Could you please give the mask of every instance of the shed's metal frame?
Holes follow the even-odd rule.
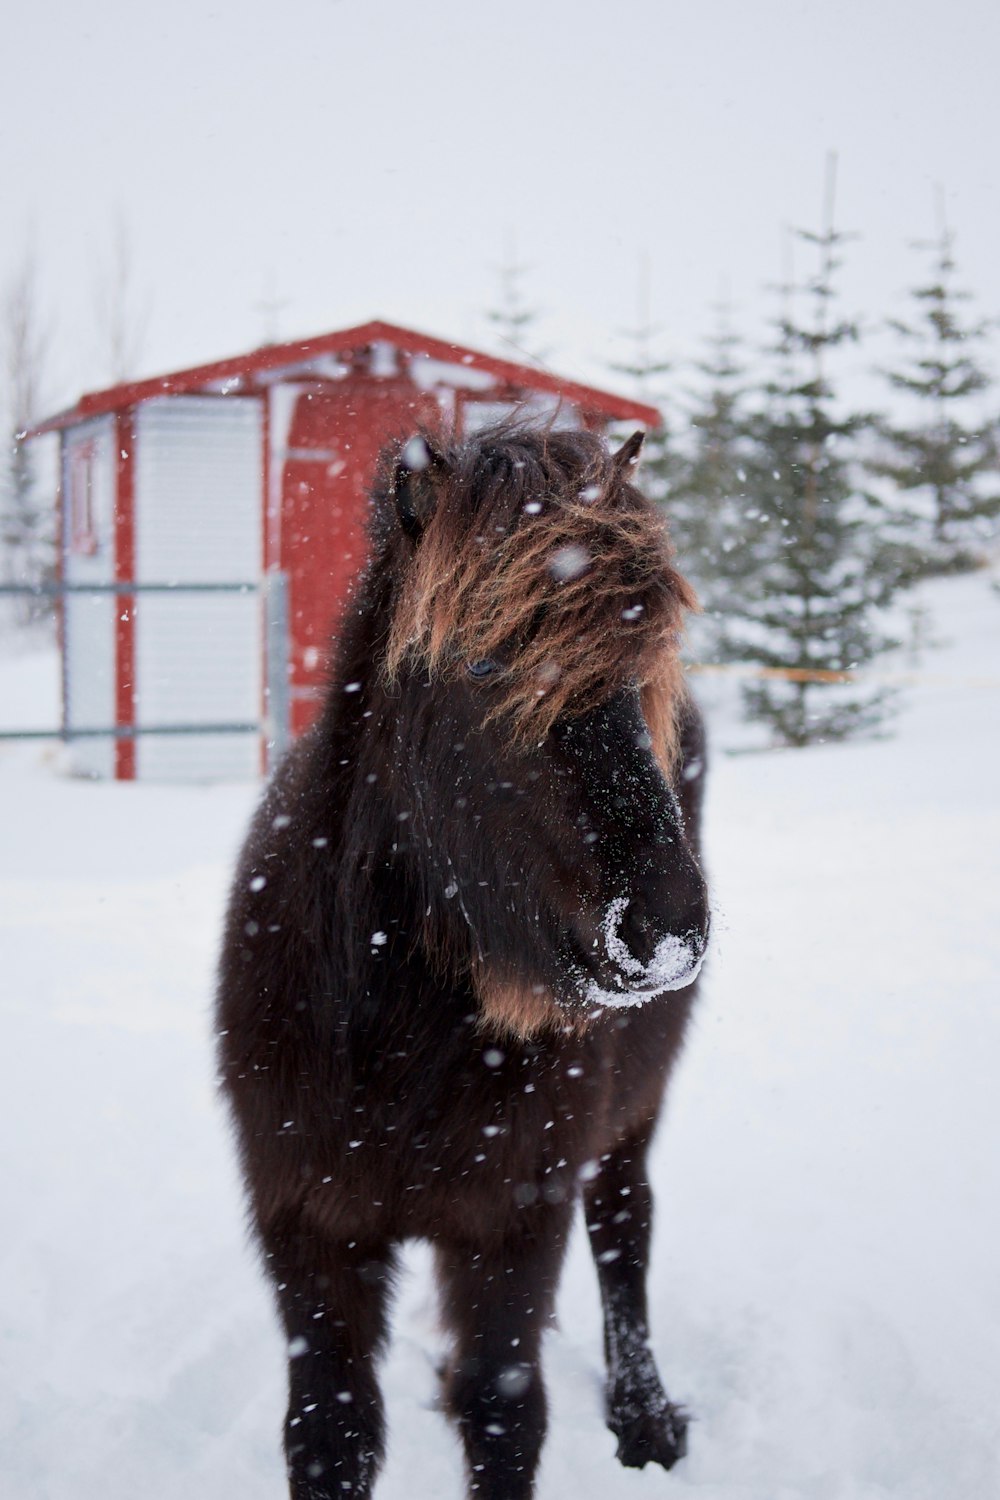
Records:
[[[130,740],[150,735],[262,734],[271,765],[283,754],[290,740],[290,697],[288,679],[289,625],[287,576],[274,569],[260,582],[142,583],[123,579],[101,583],[44,582],[35,584],[0,584],[0,596],[62,599],[68,595],[215,594],[260,594],[263,603],[266,668],[264,691],[265,712],[261,720],[245,722],[148,725],[121,725],[74,727],[64,724],[58,729],[0,730],[0,741],[57,739],[66,743],[74,739],[103,738]]]

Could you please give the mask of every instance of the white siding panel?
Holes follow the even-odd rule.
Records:
[[[260,600],[258,595],[177,595],[145,594],[138,600],[136,629],[138,698],[135,712],[138,725],[254,722],[259,719],[261,702]],[[137,743],[137,775],[154,780],[227,779],[256,775],[259,770],[259,734],[240,735],[140,736]]]
[[[113,728],[115,723],[115,623],[116,601],[114,596],[67,596],[65,611],[65,633],[67,704],[67,724],[69,728]],[[114,739],[110,736],[70,740],[69,758],[72,770],[79,775],[109,778],[114,775]]]
[[[542,422],[556,429],[574,430],[581,427],[579,413],[575,407],[561,398],[541,393],[536,393],[521,401],[468,401],[463,408],[464,434],[472,437],[487,427],[513,417]]]
[[[63,484],[63,565],[65,581],[77,584],[105,584],[114,580],[114,542],[113,523],[116,479],[115,419],[104,418],[79,426],[68,433],[64,444]],[[112,594],[67,594],[64,615],[66,717],[69,728],[112,728],[115,721],[115,624],[118,602]],[[73,479],[75,459],[83,450],[90,454],[95,551],[77,552],[73,547]],[[106,777],[114,776],[114,740],[110,737],[70,741],[70,765],[76,774]]]
[[[159,782],[182,783],[250,780],[260,776],[260,736],[243,736],[200,734],[196,736],[143,736],[137,741],[136,774],[139,779]]]
[[[156,399],[139,409],[137,431],[136,504],[136,569],[139,582],[202,583],[258,582],[262,572],[262,423],[260,402],[248,398],[185,398]],[[137,599],[136,635],[137,725],[255,722],[260,718],[262,694],[260,596],[196,593],[141,593]],[[137,776],[157,780],[210,780],[248,777],[259,773],[259,733],[243,735],[140,736],[137,742]]]
[[[260,400],[245,398],[174,397],[147,402],[139,409],[137,427],[136,511],[136,569],[139,582],[217,582],[254,580],[260,575],[262,548],[262,412]]]

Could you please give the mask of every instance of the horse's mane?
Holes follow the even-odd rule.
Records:
[[[500,664],[490,690],[490,716],[509,725],[515,741],[537,744],[560,716],[582,714],[628,683],[638,683],[654,748],[666,766],[673,760],[676,714],[684,695],[677,648],[685,610],[697,607],[692,589],[674,567],[662,515],[629,481],[630,465],[612,455],[601,438],[587,431],[548,430],[507,423],[447,449],[424,482],[434,488],[423,531],[396,594],[384,661],[386,679],[394,681],[405,661],[417,662],[434,677],[460,673],[468,662],[493,658]],[[377,488],[384,502],[392,498],[391,459]]]

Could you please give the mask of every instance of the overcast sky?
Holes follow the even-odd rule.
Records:
[[[257,345],[269,329],[262,301],[281,301],[270,330],[285,339],[380,316],[477,345],[490,342],[482,310],[495,301],[505,239],[514,234],[528,300],[547,313],[538,331],[556,369],[613,384],[605,363],[628,352],[615,334],[636,324],[638,261],[648,251],[661,350],[681,361],[694,353],[725,282],[745,332],[759,337],[768,305],[763,286],[780,278],[783,225],[818,226],[825,153],[839,152],[838,222],[862,236],[846,250],[844,306],[873,320],[901,309],[900,294],[924,268],[909,244],[934,230],[933,184],[943,184],[962,273],[983,312],[1000,313],[999,89],[1000,7],[996,0],[658,0],[516,0],[486,5],[464,0],[175,0],[155,8],[126,0],[38,0],[6,6],[0,72],[0,272],[5,282],[30,242],[37,248],[42,292],[54,330],[53,405],[109,382],[94,313],[96,280],[109,259],[116,214],[128,223],[139,306],[151,307],[138,373],[156,373]]]

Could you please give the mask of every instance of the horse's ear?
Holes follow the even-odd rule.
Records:
[[[619,475],[626,475],[638,463],[645,436],[644,430],[638,428],[623,444],[613,458],[614,466]]]
[[[450,473],[450,466],[445,455],[426,435],[418,434],[411,437],[402,447],[393,469],[391,488],[402,530],[414,541],[419,540],[434,509],[436,482]]]

